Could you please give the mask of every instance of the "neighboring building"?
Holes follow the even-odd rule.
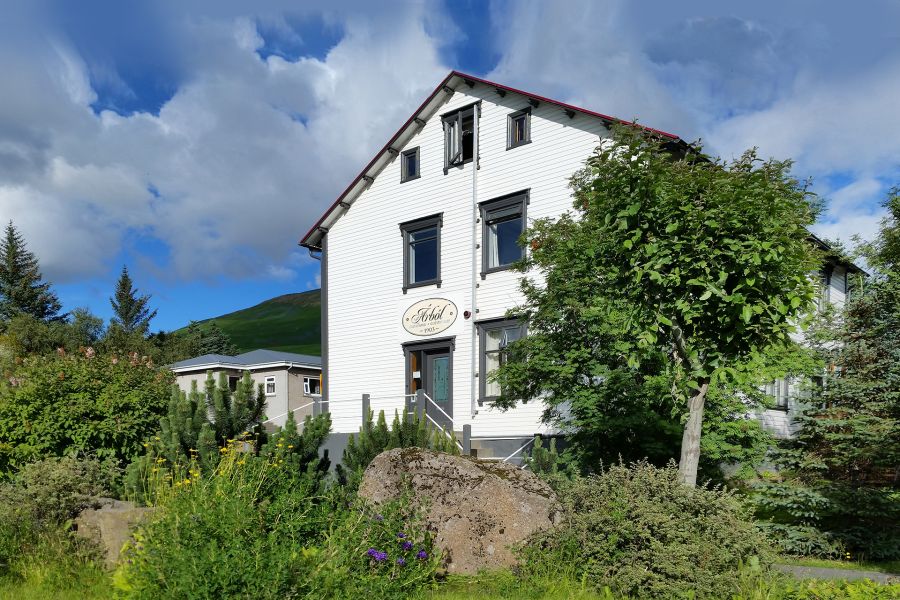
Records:
[[[428,394],[427,413],[459,434],[467,424],[480,455],[508,456],[540,433],[551,433],[541,421],[543,404],[533,401],[502,412],[491,404],[500,391],[486,376],[504,360],[505,345],[525,334],[521,323],[507,318],[507,311],[524,301],[518,285],[521,275],[509,268],[525,251],[516,242],[528,222],[543,217],[555,218],[572,207],[569,180],[620,120],[454,71],[447,76],[302,239],[300,244],[321,258],[323,378],[323,398],[332,415],[333,431],[344,435],[359,431],[364,395],[368,393],[373,411],[385,410],[389,420],[418,389]],[[673,134],[651,130],[669,141],[674,152],[689,152],[689,145]]]
[[[321,372],[321,357],[259,349],[235,356],[209,354],[171,364],[179,388],[188,393],[194,380],[202,392],[208,372],[212,372],[217,381],[221,373],[225,373],[233,391],[245,371],[249,371],[255,384],[262,385],[266,398],[266,425],[270,428],[284,425],[288,412],[293,412],[297,421],[302,422],[305,416],[313,414],[313,402],[320,400]]]

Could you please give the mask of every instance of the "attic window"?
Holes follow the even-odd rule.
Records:
[[[468,106],[443,117],[443,123],[445,138],[445,174],[450,167],[460,166],[472,161],[474,156],[475,128],[475,114],[476,106]]]
[[[531,142],[530,133],[530,126],[531,108],[526,109],[513,113],[508,116],[508,130],[507,149],[511,149]]]
[[[419,146],[411,149],[403,151],[401,155],[401,183],[416,179],[420,177],[420,152]]]

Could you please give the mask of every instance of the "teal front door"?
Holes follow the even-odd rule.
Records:
[[[425,354],[425,369],[424,380],[426,393],[434,403],[427,403],[426,411],[432,419],[441,425],[445,430],[449,431],[453,428],[452,419],[453,414],[451,358],[448,352],[430,352]]]

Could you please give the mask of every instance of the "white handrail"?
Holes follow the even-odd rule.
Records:
[[[316,402],[314,401],[290,410],[275,417],[273,417],[262,422],[261,424],[269,423],[282,417],[284,417],[291,413],[302,409],[312,405]]]
[[[534,438],[530,440],[525,444],[513,453],[504,459],[503,460],[502,462],[506,462],[508,461],[515,456],[520,452],[526,448],[526,447],[534,442]]]
[[[449,415],[438,405],[425,393],[423,392],[423,396],[449,420],[452,425],[453,423],[453,418]],[[427,409],[426,412],[427,414]]]

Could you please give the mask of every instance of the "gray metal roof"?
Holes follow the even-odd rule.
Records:
[[[208,354],[188,359],[171,364],[169,369],[176,370],[186,370],[192,368],[210,367],[214,365],[227,366],[240,369],[244,368],[248,369],[266,364],[279,363],[294,363],[317,368],[321,368],[321,357],[287,352],[283,352],[263,349],[258,349],[235,356],[231,356],[216,354]]]
[[[287,352],[276,351],[264,349],[259,349],[236,355],[233,359],[243,364],[256,364],[276,362],[293,362],[317,366],[321,367],[321,357]]]

